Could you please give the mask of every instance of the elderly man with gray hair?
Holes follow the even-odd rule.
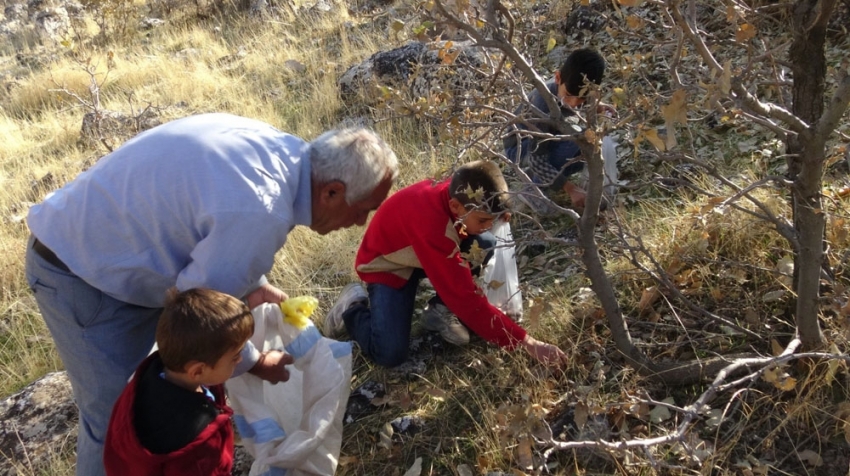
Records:
[[[272,269],[274,257],[295,225],[307,226],[319,234],[364,223],[386,197],[398,173],[397,157],[385,142],[373,132],[359,128],[328,131],[310,143],[256,120],[225,114],[202,114],[169,122],[136,136],[30,210],[27,221],[32,234],[26,252],[26,277],[69,375],[80,414],[76,475],[103,476],[102,449],[112,406],[131,374],[152,348],[156,327],[167,289],[209,288],[245,299],[251,308],[263,302],[278,303],[288,297],[266,281],[265,274]],[[247,371],[273,383],[287,380],[291,357],[280,352],[261,353],[248,342],[236,374]]]

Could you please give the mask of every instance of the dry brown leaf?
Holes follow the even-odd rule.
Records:
[[[810,449],[806,449],[798,453],[798,457],[809,465],[817,467],[822,466],[824,462],[821,456],[816,452]]]
[[[491,463],[490,459],[485,455],[479,455],[476,460],[476,463],[480,472],[486,472],[486,470],[490,467]]]
[[[626,7],[636,7],[640,6],[643,2],[643,0],[618,0],[619,5]]]
[[[731,2],[727,7],[726,11],[726,15],[727,21],[734,24],[738,17],[738,13],[736,8],[733,3],[732,5]]]
[[[667,150],[674,148],[677,144],[674,125],[678,123],[687,124],[687,92],[683,89],[678,89],[673,94],[670,103],[661,107],[662,115],[664,117],[667,136],[665,144]]]
[[[740,42],[744,42],[749,40],[753,38],[756,34],[756,29],[754,25],[747,23],[743,23],[736,32],[736,41]]]
[[[516,462],[518,466],[525,469],[533,469],[533,456],[531,442],[529,438],[525,436],[521,436],[518,441],[515,451]]]
[[[574,409],[574,420],[576,425],[579,430],[583,429],[588,419],[589,411],[587,405],[582,402],[577,402]]]
[[[531,300],[529,309],[526,315],[528,319],[530,328],[534,328],[539,325],[539,321],[542,314],[546,306],[542,299],[540,300]]]
[[[641,30],[645,27],[645,22],[642,18],[635,15],[629,15],[626,19],[626,23],[629,29],[634,30]]]
[[[370,403],[374,406],[381,406],[390,402],[391,401],[391,397],[389,395],[385,395],[380,397],[376,397],[370,400]]]
[[[641,315],[645,314],[647,311],[651,310],[654,305],[658,300],[661,296],[660,292],[657,288],[657,286],[653,286],[645,289],[642,293],[641,298],[638,304],[638,309]]]
[[[777,356],[781,355],[784,351],[784,347],[774,338],[775,339],[771,339],[771,352],[773,356]]]
[[[659,137],[657,130],[648,128],[646,129],[640,129],[637,136],[635,140],[635,148],[644,140],[648,141],[658,150],[662,152],[666,150],[666,146],[664,141]]]
[[[357,456],[351,455],[344,455],[339,457],[338,462],[339,466],[345,466],[349,464],[353,464],[358,462],[359,460]]]
[[[431,387],[425,392],[432,397],[439,399],[445,399],[445,398],[447,394],[445,391],[435,387]]]
[[[394,430],[391,423],[387,421],[383,426],[379,433],[380,440],[377,446],[390,450],[392,447],[392,437],[394,433]]]
[[[718,84],[722,93],[727,95],[731,92],[731,74],[732,76],[731,67],[731,61],[727,61],[724,65],[723,72],[718,80]]]
[[[420,476],[422,472],[422,457],[417,457],[414,462],[411,466],[404,474],[404,476]]]

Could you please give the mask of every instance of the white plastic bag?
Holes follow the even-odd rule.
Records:
[[[520,321],[523,311],[522,296],[519,287],[519,280],[516,259],[515,247],[509,223],[499,219],[495,223],[491,231],[496,238],[496,246],[494,254],[483,271],[484,290],[489,302],[504,312],[515,321]]]
[[[290,378],[287,382],[272,385],[249,373],[228,380],[226,388],[242,443],[255,460],[249,476],[272,476],[333,475],[337,466],[342,438],[342,422],[350,392],[351,364],[351,344],[323,337],[311,321],[301,330],[285,322],[279,305],[265,304],[254,309],[255,331],[250,341],[259,349],[266,351],[274,349],[284,350],[294,357],[294,365],[289,366]]]
[[[621,185],[618,176],[618,163],[617,142],[610,136],[605,136],[602,141],[601,148],[601,156],[603,160],[604,175],[603,184],[603,188],[605,195],[609,198],[613,198],[616,194],[619,185]]]

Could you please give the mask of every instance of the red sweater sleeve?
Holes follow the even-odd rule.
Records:
[[[467,262],[462,258],[456,243],[446,235],[426,240],[422,234],[411,243],[413,248],[438,295],[449,309],[456,314],[461,321],[475,333],[486,340],[508,348],[513,348],[526,337],[526,331],[488,301],[474,281]]]

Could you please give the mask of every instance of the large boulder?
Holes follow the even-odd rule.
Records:
[[[351,67],[340,78],[338,84],[343,100],[350,103],[360,102],[368,106],[374,105],[386,97],[379,86],[386,86],[403,92],[407,99],[427,98],[446,93],[456,100],[467,96],[470,92],[481,88],[483,80],[490,71],[492,62],[488,61],[487,52],[469,42],[456,42],[436,41],[427,43],[415,41],[398,48],[374,54],[361,63]]]
[[[65,448],[73,448],[76,437],[78,414],[73,398],[70,384],[64,372],[53,372],[38,380],[0,403],[0,452],[4,457],[0,459],[0,476],[13,476],[18,474],[20,468],[26,468],[34,474],[38,474],[38,467],[46,464]]]

